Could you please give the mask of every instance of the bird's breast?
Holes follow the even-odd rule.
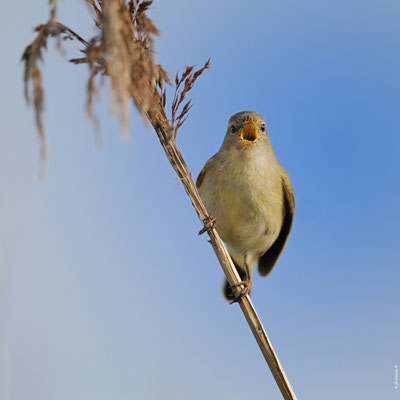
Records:
[[[262,254],[272,245],[279,233],[282,222],[282,191],[280,173],[280,164],[268,159],[263,155],[249,154],[244,155],[239,153],[224,157],[209,170],[199,191],[209,213],[217,219],[217,230],[222,238],[231,249],[244,256],[248,253]]]

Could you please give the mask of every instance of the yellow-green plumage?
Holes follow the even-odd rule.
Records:
[[[216,229],[227,246],[228,250],[236,265],[243,271],[245,262],[250,268],[258,261],[261,275],[269,274],[285,244],[291,228],[294,212],[294,196],[289,176],[274,154],[262,117],[254,112],[246,111],[233,115],[229,122],[227,134],[219,151],[206,163],[197,180],[197,186],[202,199],[208,211],[217,221]],[[246,132],[250,132],[249,140],[245,140]]]

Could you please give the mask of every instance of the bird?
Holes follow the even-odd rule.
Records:
[[[288,172],[282,167],[273,150],[264,118],[255,111],[241,111],[231,116],[223,142],[218,152],[207,161],[196,180],[196,184],[201,198],[208,212],[216,221],[215,227],[224,243],[244,284],[232,286],[225,280],[223,292],[227,300],[232,303],[237,301],[246,294],[250,294],[254,264],[258,263],[258,271],[261,276],[266,276],[271,272],[284,248],[292,228],[295,211],[295,201],[293,188]]]

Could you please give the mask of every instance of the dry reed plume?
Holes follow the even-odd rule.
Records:
[[[166,111],[167,86],[172,85],[167,73],[162,66],[156,63],[154,56],[154,41],[159,32],[156,26],[146,13],[153,1],[135,0],[85,0],[94,12],[94,23],[98,33],[87,41],[66,26],[57,21],[57,0],[50,0],[50,16],[47,22],[36,27],[36,38],[25,50],[22,57],[24,64],[25,97],[29,103],[33,103],[35,111],[35,118],[40,138],[42,160],[46,155],[46,136],[42,118],[44,101],[44,94],[41,77],[40,62],[49,38],[56,38],[60,45],[62,40],[71,39],[79,42],[83,45],[81,57],[70,59],[73,64],[86,64],[90,67],[87,85],[87,113],[94,119],[92,108],[94,96],[98,87],[98,78],[105,76],[109,77],[114,108],[118,111],[124,130],[128,127],[128,108],[131,98],[137,110],[153,126],[167,157],[182,183],[190,199],[197,214],[204,224],[202,231],[208,233],[210,241],[228,281],[232,285],[240,284],[240,278],[215,228],[215,220],[208,215],[193,181],[191,173],[178,148],[175,141],[178,131],[185,121],[191,107],[191,100],[185,99],[198,78],[210,65],[209,59],[202,68],[196,70],[193,66],[186,67],[181,75],[175,75],[175,88],[170,111]],[[267,362],[284,398],[290,400],[297,399],[286,377],[248,295],[239,299],[239,304]]]

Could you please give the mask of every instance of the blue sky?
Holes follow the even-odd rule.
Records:
[[[39,145],[32,116],[23,99],[21,54],[25,45],[33,39],[32,27],[48,18],[47,0],[37,2],[7,3],[1,15],[2,45],[8,55],[2,62],[0,103],[3,123],[0,152],[0,399],[142,399],[281,399],[280,394],[237,305],[228,306],[221,296],[222,272],[205,237],[196,236],[201,225],[153,133],[132,110],[130,139],[121,141],[118,120],[110,115],[106,89],[96,107],[102,126],[102,145],[97,145],[94,130],[84,113],[87,68],[68,64],[51,44],[45,56],[46,124],[49,140],[47,177],[39,179]],[[177,140],[194,177],[220,146],[230,114],[250,108],[264,115],[275,152],[291,176],[296,196],[296,213],[294,227],[286,249],[273,272],[265,279],[255,278],[252,299],[288,377],[299,399],[398,399],[400,389],[394,390],[394,366],[400,364],[399,283],[399,201],[400,51],[399,1],[246,1],[182,1],[156,1],[150,13],[163,33],[157,44],[157,58],[173,75],[187,64],[201,65],[211,56],[213,66],[198,81],[192,93],[194,107]],[[81,0],[60,1],[60,20],[84,35],[91,33],[89,12]],[[70,57],[77,55],[77,45],[66,47]]]

